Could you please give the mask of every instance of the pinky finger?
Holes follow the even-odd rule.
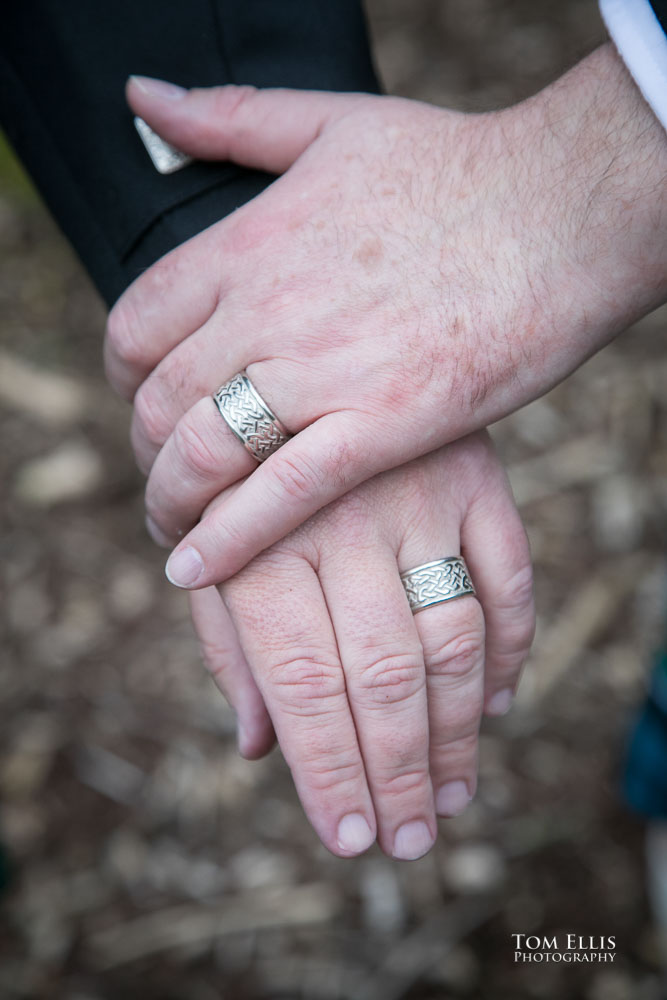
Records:
[[[215,586],[189,594],[192,618],[205,664],[217,686],[237,714],[237,739],[239,751],[246,759],[257,759],[268,753],[276,742],[272,723],[261,694],[255,682],[239,642],[234,624],[224,603]]]
[[[461,529],[462,548],[485,616],[486,630],[484,712],[488,715],[503,715],[509,710],[534,637],[535,619],[532,566],[528,541],[506,477],[499,468],[503,478],[494,489],[488,489],[480,500],[470,508]]]

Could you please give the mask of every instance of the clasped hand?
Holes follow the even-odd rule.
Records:
[[[326,847],[343,856],[358,854],[377,838],[382,850],[398,859],[416,859],[430,848],[436,836],[435,815],[452,816],[464,810],[476,788],[478,730],[482,711],[499,715],[508,710],[533,634],[532,577],[527,543],[505,475],[484,431],[368,481],[314,515],[308,522],[261,554],[219,588],[228,612],[213,588],[191,594],[194,615],[209,668],[238,714],[241,752],[256,757],[270,749],[274,729],[308,817]],[[467,595],[411,614],[399,574],[413,567],[463,550],[479,599]]]

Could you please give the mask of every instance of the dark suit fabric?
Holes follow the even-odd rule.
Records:
[[[667,0],[650,0],[654,12],[664,31],[667,33]]]
[[[174,246],[207,227],[264,189],[273,177],[230,164],[194,163],[171,175],[158,174],[136,133],[124,95],[125,80],[132,74],[163,78],[187,87],[233,83],[344,91],[378,91],[363,14],[358,0],[328,0],[322,3],[291,0],[116,0],[108,4],[79,0],[24,0],[4,6],[0,39],[0,123],[64,232],[71,241],[109,305],[140,272]]]

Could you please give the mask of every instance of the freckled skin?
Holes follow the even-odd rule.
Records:
[[[384,250],[382,242],[379,238],[372,238],[364,241],[354,255],[354,259],[359,261],[367,270],[371,270],[374,266],[379,265],[384,255]]]

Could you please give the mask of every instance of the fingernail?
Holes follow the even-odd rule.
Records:
[[[447,783],[441,786],[438,791],[436,797],[436,810],[438,815],[447,816],[456,816],[463,812],[471,800],[471,796],[469,792],[467,784],[461,780],[455,780]]]
[[[362,814],[352,813],[343,817],[338,826],[337,835],[337,842],[340,849],[348,853],[358,854],[368,849],[375,840],[374,835],[368,823]]]
[[[204,564],[200,554],[193,546],[187,546],[182,549],[176,549],[168,559],[165,570],[168,580],[177,587],[189,587],[197,581],[204,569]]]
[[[150,97],[168,100],[178,100],[185,96],[188,92],[186,89],[175,84],[153,78],[133,75],[129,78],[137,87],[141,92]]]
[[[485,712],[488,715],[500,716],[506,714],[509,710],[512,704],[514,696],[514,691],[510,688],[506,688],[494,694],[486,703]]]
[[[169,539],[166,534],[162,531],[153,519],[148,515],[145,516],[145,525],[148,533],[154,542],[161,546],[171,548],[173,544],[173,539]]]
[[[405,824],[398,829],[394,840],[393,857],[400,860],[416,860],[428,852],[432,846],[434,841],[431,833],[425,823],[421,821],[417,821]]]

